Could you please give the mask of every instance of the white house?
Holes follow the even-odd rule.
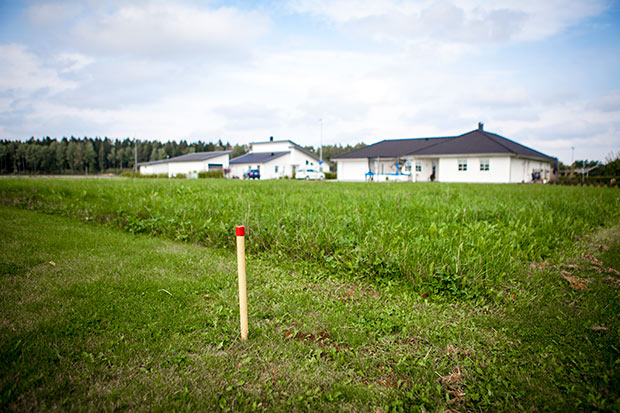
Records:
[[[246,154],[230,160],[230,177],[235,178],[243,178],[245,173],[252,169],[258,169],[260,172],[260,179],[277,179],[287,177],[292,178],[298,169],[309,169],[322,170],[328,172],[330,167],[325,163],[321,164],[319,158],[314,154],[306,150],[299,145],[289,140],[283,140],[275,141],[271,137],[270,141],[251,143],[250,151]]]
[[[221,151],[217,152],[197,152],[163,160],[148,162],[139,164],[140,174],[147,175],[168,174],[169,177],[173,177],[179,174],[184,174],[190,177],[197,177],[199,172],[217,170],[225,170],[229,168],[229,161],[230,151]]]
[[[545,182],[555,177],[557,170],[557,160],[547,155],[496,134],[484,131],[483,124],[479,123],[478,129],[455,137],[421,138],[415,139],[387,140],[332,158],[337,161],[338,181],[404,181],[423,182],[427,181],[454,182],[509,183],[533,182],[538,181]]]

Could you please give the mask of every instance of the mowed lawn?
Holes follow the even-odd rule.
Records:
[[[18,191],[3,193],[3,203],[66,215],[58,216],[6,206],[0,207],[0,398],[2,410],[307,410],[338,411],[439,410],[619,409],[620,227],[617,221],[581,227],[579,237],[557,243],[564,248],[548,249],[544,259],[502,265],[514,271],[492,285],[493,295],[468,296],[459,290],[463,285],[438,280],[443,289],[432,290],[433,282],[385,273],[375,280],[367,274],[355,275],[309,257],[280,255],[266,249],[248,255],[250,340],[239,342],[236,262],[233,247],[191,239],[189,243],[122,231],[114,217],[84,213],[73,197],[54,194],[55,210],[32,200],[32,194],[45,186],[39,182],[36,190],[21,192],[28,202],[19,202]],[[461,201],[472,187],[451,186],[448,195]],[[187,188],[185,183],[156,183],[172,190]],[[614,200],[615,192],[592,192],[586,194]],[[355,196],[359,187],[343,187]],[[341,190],[326,183],[323,190]]]

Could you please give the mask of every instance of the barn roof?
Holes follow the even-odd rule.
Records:
[[[231,151],[215,151],[211,152],[199,152],[191,153],[175,157],[162,160],[140,163],[137,165],[151,165],[167,163],[176,162],[196,162],[203,161],[219,156],[225,155],[231,153]]]

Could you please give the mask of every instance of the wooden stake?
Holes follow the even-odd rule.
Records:
[[[236,226],[237,250],[238,274],[239,295],[240,317],[241,335],[241,339],[245,341],[248,337],[248,326],[247,303],[246,273],[245,262],[245,230],[244,226]]]

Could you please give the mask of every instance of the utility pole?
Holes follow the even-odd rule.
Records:
[[[323,134],[323,120],[324,119],[320,118],[320,169],[322,172],[323,166],[322,168],[323,162],[322,152]]]
[[[575,147],[573,146],[571,146],[571,165],[570,176],[573,177],[574,175],[574,151]]]
[[[137,141],[134,136],[134,173],[137,172],[137,145],[138,141]]]

